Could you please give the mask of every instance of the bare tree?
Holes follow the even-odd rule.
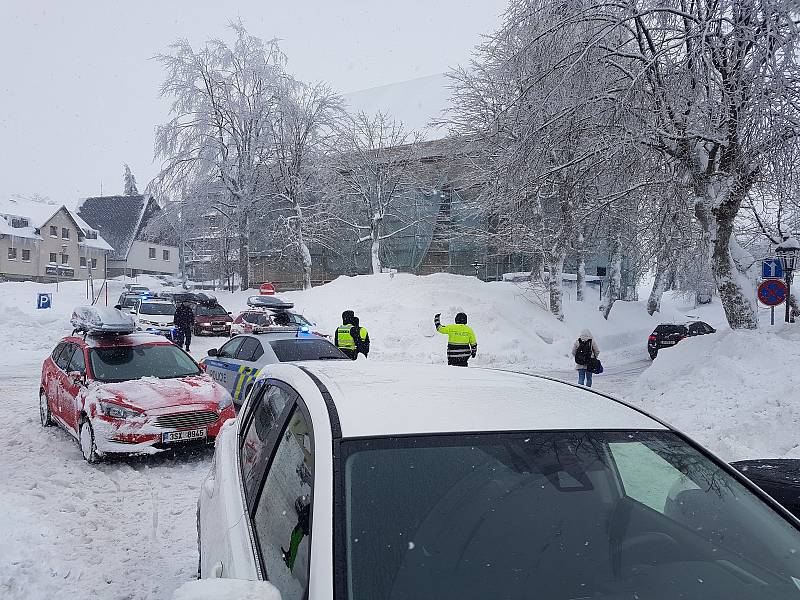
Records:
[[[268,180],[266,165],[275,158],[272,121],[286,87],[285,58],[275,40],[265,42],[248,34],[241,22],[230,25],[236,39],[231,46],[221,39],[210,40],[202,49],[195,51],[186,40],[180,40],[171,46],[172,53],[157,56],[167,73],[161,94],[172,99],[170,120],[156,129],[156,155],[163,160],[161,171],[154,181],[153,190],[163,196],[191,187],[221,183],[229,194],[217,197],[216,207],[236,224],[239,236],[239,273],[242,289],[249,288],[249,218],[256,205],[263,201],[263,191]]]
[[[293,80],[285,80],[278,107],[270,122],[273,158],[268,167],[270,182],[265,194],[269,201],[269,211],[275,218],[276,231],[282,232],[286,250],[301,262],[303,273],[303,288],[311,288],[312,258],[309,246],[311,242],[321,243],[324,237],[321,233],[326,230],[321,215],[320,197],[312,185],[319,163],[326,136],[329,136],[341,114],[341,99],[323,84],[309,85]]]
[[[357,244],[369,242],[372,273],[380,273],[383,265],[382,243],[416,225],[413,215],[408,215],[402,200],[416,191],[420,178],[417,166],[421,153],[418,136],[405,131],[401,123],[381,113],[371,116],[360,112],[343,120],[338,128],[328,155],[332,181],[330,210],[336,215],[337,220],[357,233]]]

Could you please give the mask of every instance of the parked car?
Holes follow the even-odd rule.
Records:
[[[144,294],[137,292],[123,292],[120,296],[117,303],[121,310],[128,312],[132,312],[143,298]]]
[[[800,459],[752,459],[733,462],[731,464],[783,506],[796,517],[800,518]]]
[[[123,289],[127,292],[142,294],[148,294],[152,292],[149,287],[144,285],[128,283],[129,284],[124,284]]]
[[[131,312],[138,331],[148,331],[165,335],[170,334],[174,326],[174,316],[176,309],[175,305],[170,301],[162,299],[143,297],[134,307]]]
[[[236,416],[229,393],[202,371],[188,354],[165,339],[151,335],[131,333],[135,324],[130,316],[113,309],[84,306],[72,316],[77,333],[63,338],[43,364],[39,394],[40,423],[45,427],[57,423],[77,439],[85,459],[92,463],[109,454],[150,453],[190,443],[213,443],[225,421]]]
[[[230,393],[236,405],[241,405],[252,388],[253,384],[265,366],[283,362],[297,361],[349,359],[327,339],[295,328],[284,328],[265,333],[235,336],[219,349],[210,349],[207,356],[200,361],[200,366]]]
[[[653,332],[648,338],[648,352],[651,359],[655,359],[659,350],[676,345],[678,342],[686,337],[690,337],[714,333],[717,331],[708,324],[701,321],[695,321],[684,324],[661,324],[657,326]]]
[[[200,303],[194,304],[193,308],[195,317],[194,335],[219,335],[230,336],[233,319],[228,311],[221,305],[215,302]]]
[[[335,598],[524,598],[571,599],[584,598],[670,600],[794,598],[798,593],[800,522],[736,470],[657,419],[595,391],[540,377],[480,369],[459,370],[443,366],[336,361],[277,365],[264,372],[237,419],[220,434],[211,470],[201,488],[198,508],[199,576],[269,581],[285,600]],[[240,581],[208,583],[219,597],[242,586]],[[272,587],[264,586],[262,598],[274,598]]]
[[[251,296],[247,301],[249,308],[236,316],[231,326],[231,336],[242,334],[261,333],[267,332],[276,327],[285,327],[304,328],[319,336],[330,339],[332,337],[316,330],[316,325],[297,312],[293,311],[294,305],[274,296]]]

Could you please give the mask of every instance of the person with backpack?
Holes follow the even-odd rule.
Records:
[[[599,356],[599,349],[595,341],[593,340],[591,332],[587,329],[583,329],[580,335],[573,345],[571,352],[575,360],[576,366],[578,373],[578,384],[592,387],[592,371],[589,367],[589,363]]]

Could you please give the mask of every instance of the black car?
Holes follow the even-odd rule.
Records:
[[[730,464],[778,502],[796,517],[800,518],[800,459],[758,459],[738,461]]]
[[[717,331],[708,324],[701,321],[695,321],[684,324],[661,324],[657,326],[653,332],[648,338],[648,352],[652,360],[655,359],[660,349],[676,345],[682,338],[714,333]]]

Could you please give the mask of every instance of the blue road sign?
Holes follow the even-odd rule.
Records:
[[[52,297],[50,293],[39,293],[37,299],[37,309],[47,309],[51,308],[51,303]]]
[[[780,259],[776,258],[769,258],[762,261],[762,278],[768,279],[769,278],[773,278],[782,279],[784,276]]]

